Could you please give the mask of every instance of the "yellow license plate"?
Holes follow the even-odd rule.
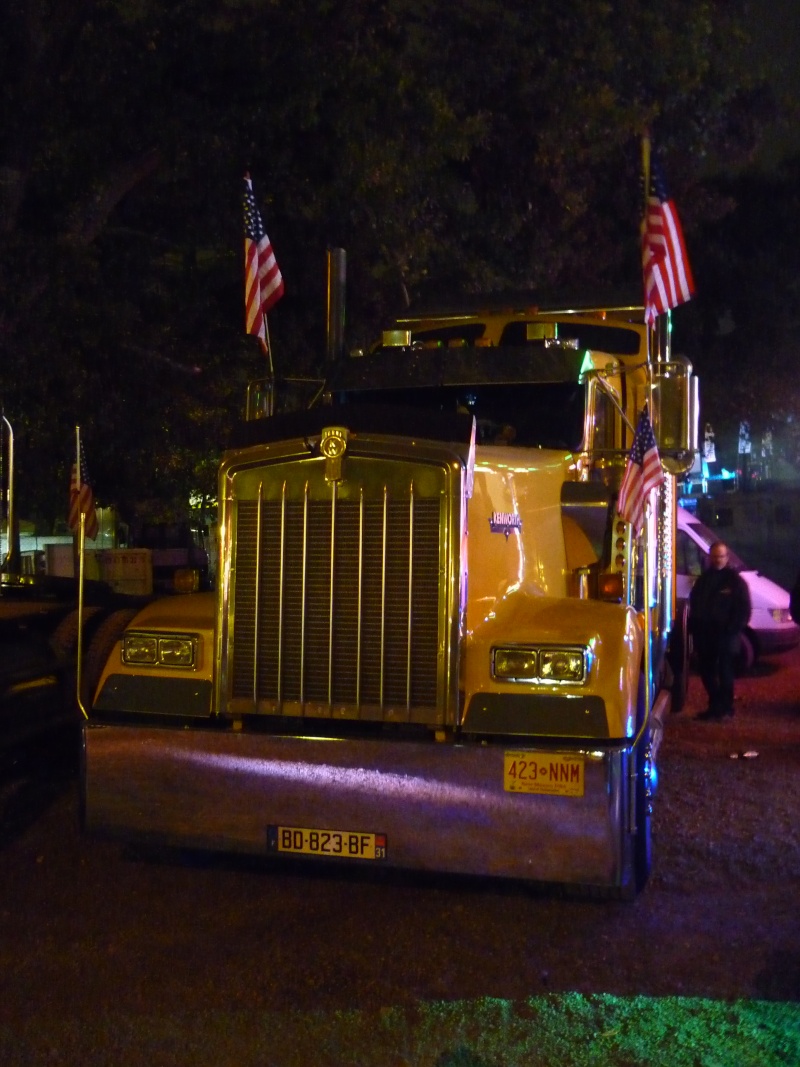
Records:
[[[555,753],[514,751],[505,751],[504,756],[504,791],[513,792],[565,796],[584,796],[584,761],[582,757]]]
[[[385,834],[368,832],[284,826],[268,826],[267,837],[267,846],[269,852],[349,859],[370,860],[385,860],[387,853],[387,839]]]

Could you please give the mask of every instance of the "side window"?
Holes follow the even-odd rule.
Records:
[[[706,554],[694,540],[684,530],[678,530],[677,543],[677,573],[697,578],[705,570]]]

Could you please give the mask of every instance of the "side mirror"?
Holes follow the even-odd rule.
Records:
[[[677,358],[667,362],[652,363],[652,396],[653,414],[652,423],[662,464],[669,473],[679,475],[687,473],[692,467],[698,446],[699,404],[699,384],[687,359]]]

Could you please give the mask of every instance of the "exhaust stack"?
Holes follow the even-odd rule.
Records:
[[[336,363],[342,355],[344,344],[346,269],[346,251],[340,248],[329,248],[327,254],[327,310],[326,333],[326,357],[328,364]]]

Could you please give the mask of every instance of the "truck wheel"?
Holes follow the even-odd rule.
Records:
[[[72,610],[58,624],[49,637],[49,646],[59,659],[65,662],[73,662],[76,655],[78,642],[78,610]],[[101,610],[96,607],[86,607],[83,612],[83,621],[87,632],[90,621]]]
[[[61,698],[65,709],[70,709],[80,718],[77,701],[77,672],[78,626],[78,610],[72,610],[59,622],[49,637],[49,646],[61,665]],[[86,651],[86,642],[93,629],[100,611],[99,607],[86,607],[83,612],[84,638],[84,656]]]
[[[756,658],[756,653],[754,644],[752,639],[747,632],[742,632],[740,639],[740,645],[738,654],[735,663],[735,667],[737,675],[744,675],[750,672],[754,665]]]
[[[82,673],[82,694],[84,705],[88,707],[93,700],[102,672],[115,645],[122,635],[127,626],[137,613],[137,609],[121,609],[113,612],[101,621],[90,642]]]
[[[689,603],[683,602],[679,607],[670,639],[668,658],[673,677],[673,682],[671,687],[672,701],[672,711],[676,713],[681,711],[684,706],[688,692],[690,665],[691,641],[689,630]]]
[[[635,758],[636,763],[635,804],[636,832],[633,849],[634,880],[636,892],[640,892],[647,883],[652,865],[652,827],[651,802],[652,798],[651,787],[651,742],[650,729],[648,725],[637,747]]]

